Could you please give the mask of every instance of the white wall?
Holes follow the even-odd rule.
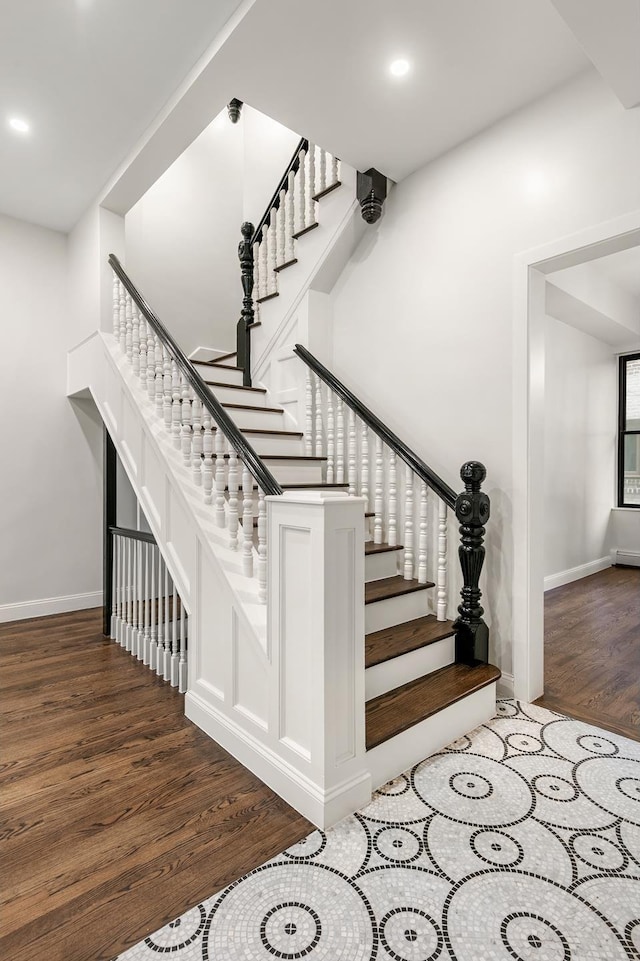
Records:
[[[2,337],[0,364],[5,410],[3,430],[4,457],[0,479],[0,619],[5,620],[100,604],[102,554],[101,529],[102,503],[101,471],[102,453],[102,426],[92,401],[70,401],[65,397],[68,304],[67,293],[67,243],[65,235],[0,216],[0,312]],[[38,605],[34,602],[49,598],[63,599]]]
[[[544,496],[545,500],[544,569],[546,578],[600,560],[608,554],[609,547],[607,533],[611,510],[615,503],[615,487],[617,416],[617,363],[611,346],[551,317],[545,318],[545,407]]]
[[[231,125],[225,109],[202,133],[126,215],[126,270],[187,354],[199,345],[234,350],[236,324],[240,314],[242,291],[237,253],[241,224],[246,218],[257,224],[300,137],[245,104],[239,124]]]
[[[589,72],[560,90],[504,120],[403,181],[392,192],[380,225],[367,233],[333,292],[335,371],[451,485],[459,489],[458,467],[472,457],[485,462],[489,474],[485,487],[492,499],[492,515],[488,526],[486,573],[483,578],[484,601],[492,628],[492,658],[505,672],[511,672],[513,569],[512,532],[512,338],[514,254],[640,207],[640,111],[625,111],[595,73]]]

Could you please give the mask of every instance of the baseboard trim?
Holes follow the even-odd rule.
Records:
[[[634,566],[640,567],[640,551],[620,549],[616,549],[611,551],[611,561],[613,565]]]
[[[293,807],[321,829],[328,827],[367,804],[371,798],[371,777],[367,770],[358,771],[340,783],[328,789],[313,780],[276,753],[262,740],[252,735],[191,689],[185,696],[185,715]]]
[[[514,698],[514,678],[513,674],[503,672],[497,682],[497,698]]]
[[[599,572],[612,566],[612,561],[610,556],[608,555],[582,565],[554,574],[544,578],[544,592],[548,591]]]
[[[46,616],[80,610],[84,610],[103,606],[103,591],[85,593],[46,598],[17,603],[0,605],[0,623],[5,623],[17,620]]]

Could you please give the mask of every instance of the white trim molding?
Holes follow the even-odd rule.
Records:
[[[13,621],[46,616],[100,607],[103,605],[103,591],[76,594],[53,597],[0,605],[0,623],[5,623]]]
[[[606,556],[566,570],[544,577],[544,591],[546,592],[565,585],[604,570],[612,565],[612,560],[610,556]]]
[[[640,551],[624,549],[614,549],[611,551],[610,564],[613,565],[619,565],[640,567]]]

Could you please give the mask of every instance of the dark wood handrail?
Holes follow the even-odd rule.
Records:
[[[455,509],[457,495],[455,491],[433,471],[394,433],[374,414],[366,406],[313,355],[302,345],[296,343],[294,351],[360,418],[377,435],[412,469],[417,476],[433,490],[450,508]]]
[[[278,209],[280,201],[280,193],[282,189],[287,187],[290,172],[297,172],[300,161],[300,151],[308,149],[309,143],[306,138],[301,138],[287,167],[267,207],[263,216],[255,230],[251,239],[251,244],[258,242],[263,229],[269,221],[272,207]]]
[[[201,402],[241,458],[261,489],[268,495],[282,495],[282,489],[269,470],[209,389],[191,362],[174,340],[125,272],[118,259],[114,254],[109,254],[109,263],[145,318],[168,351]]]
[[[143,541],[149,543],[157,544],[154,536],[150,533],[117,526],[110,526],[109,530],[112,535],[119,535],[134,540]]]

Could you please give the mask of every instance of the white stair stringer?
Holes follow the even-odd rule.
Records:
[[[323,497],[306,491],[290,506],[284,497],[267,498],[267,523],[276,507],[285,513],[295,511],[300,513],[281,572],[268,573],[268,582],[279,574],[279,587],[269,594],[273,608],[275,597],[295,596],[299,589],[308,591],[308,602],[301,610],[311,619],[302,632],[305,638],[313,634],[313,649],[296,664],[300,636],[295,620],[299,612],[295,604],[281,611],[284,626],[269,637],[266,606],[259,601],[257,580],[242,574],[242,551],[230,549],[228,531],[215,526],[213,506],[204,504],[203,494],[150,401],[112,335],[98,331],[68,353],[67,396],[92,396],[105,424],[189,616],[188,689],[185,698],[185,714],[308,819],[323,828],[367,803],[371,794],[370,777],[364,762],[364,669],[357,668],[357,637],[364,634],[363,613],[355,584],[364,582],[363,501],[336,492]],[[328,537],[326,570],[334,596],[330,603],[317,575],[317,537]],[[293,474],[293,482],[310,480],[301,460],[284,471]],[[337,557],[348,558],[343,578],[332,581]],[[314,515],[314,534],[298,539],[308,515]],[[322,526],[333,511],[339,522],[335,536]],[[336,622],[340,609],[336,594],[351,606],[349,616]],[[339,691],[323,684],[326,673],[337,672]],[[341,715],[347,718],[332,735],[326,733]],[[314,576],[300,582],[299,573],[314,570]],[[287,561],[301,552],[302,563]],[[319,463],[311,472],[319,482]]]

